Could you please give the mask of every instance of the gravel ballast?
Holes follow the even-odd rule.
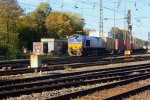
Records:
[[[93,66],[81,68],[69,69],[63,70],[49,71],[42,72],[42,74],[38,73],[37,74],[33,73],[22,74],[14,75],[8,75],[0,76],[0,80],[5,80],[20,79],[34,77],[43,76],[49,74],[54,74],[67,73],[71,72],[84,71],[91,70],[102,69],[116,67],[130,66],[140,64],[146,64],[150,63],[150,60],[146,60],[148,61],[143,61],[133,62],[123,63],[113,64],[103,65],[97,66]]]

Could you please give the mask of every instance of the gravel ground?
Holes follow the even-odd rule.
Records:
[[[109,68],[116,67],[129,66],[139,64],[145,64],[150,62],[150,60],[148,60],[146,61],[133,62],[125,63],[111,64],[106,65],[94,66],[79,68],[74,69],[68,68],[65,69],[67,70],[62,70],[50,71],[46,71],[41,73],[43,74],[37,73],[38,74],[32,73],[23,74],[13,75],[8,75],[0,76],[0,80],[5,80],[20,79],[34,77],[43,76],[49,74],[54,74],[67,73],[71,72],[84,71],[91,70],[100,69]]]
[[[106,90],[99,91],[92,94],[87,95],[80,98],[74,99],[75,100],[102,100],[110,96],[116,95],[130,90],[137,88],[150,83],[150,79],[148,79],[140,81],[125,85],[121,86]],[[148,99],[147,97],[143,97],[145,98],[142,100]],[[136,99],[131,99],[134,100],[138,100]],[[150,95],[149,93],[148,95]],[[143,99],[139,99],[141,100]]]
[[[42,100],[53,97],[60,95],[61,95],[77,91],[79,91],[95,87],[97,87],[108,84],[110,83],[103,83],[101,84],[97,84],[84,86],[76,87],[67,88],[67,89],[65,88],[60,90],[48,91],[44,91],[40,93],[34,93],[30,95],[24,95],[17,97],[12,97],[5,100]],[[99,91],[95,93],[91,94],[87,95],[89,96],[84,96],[80,98],[74,99],[75,100],[101,100],[107,97],[109,96],[107,95],[111,96],[125,91],[128,91],[128,89],[133,89],[138,87],[149,83],[150,81],[150,79],[146,79],[146,80],[139,81],[134,83],[132,83],[128,85],[121,86],[111,89]],[[142,99],[145,100],[145,99],[146,98]],[[114,82],[116,82],[115,80]],[[111,83],[113,83],[112,81]],[[150,95],[149,93],[148,95]]]
[[[65,69],[67,70],[64,70],[50,71],[42,72],[42,74],[38,73],[39,74],[32,73],[13,75],[8,75],[0,76],[0,80],[5,80],[20,79],[34,77],[43,76],[49,74],[54,74],[65,73],[72,72],[81,71],[90,70],[99,69],[110,68],[115,67],[119,67],[127,65],[129,66],[132,65],[140,64],[149,63],[150,61],[150,60],[148,60],[146,61],[133,62],[125,63],[111,64],[106,65],[94,66],[79,68],[74,69],[68,68]],[[150,54],[144,54],[140,55],[131,55],[131,57],[142,56],[150,56]],[[118,57],[113,57],[116,58],[122,58],[126,56],[120,56]],[[110,58],[108,57],[107,57],[108,59]]]
[[[128,57],[140,57],[138,56],[142,57],[145,57],[150,56],[150,54],[137,54],[135,55],[131,55]],[[115,58],[124,58],[129,56],[115,56]]]
[[[60,95],[61,95],[73,92],[78,91],[79,91],[91,88],[100,86],[108,84],[109,83],[100,83],[102,84],[97,84],[85,86],[76,87],[66,88],[59,90],[50,91],[44,92],[44,91],[40,93],[34,93],[30,95],[23,95],[19,97],[5,99],[8,100],[42,100],[53,97]],[[109,82],[112,83],[113,83],[113,82]],[[117,81],[113,81],[115,82]]]
[[[147,90],[143,92],[136,95],[132,96],[128,98],[125,98],[125,100],[150,100],[150,90]]]

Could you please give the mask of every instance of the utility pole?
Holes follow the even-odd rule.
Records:
[[[125,33],[124,34],[124,38],[122,39],[126,40],[126,18],[127,20],[126,13],[126,6],[124,4],[124,29]]]
[[[131,10],[128,10],[127,19],[128,29],[129,35],[130,41],[129,39],[130,42],[128,43],[132,43],[132,31],[131,18]],[[131,45],[128,46],[131,48]]]
[[[103,7],[102,0],[100,0],[100,15],[99,28],[99,36],[102,37],[103,35]]]
[[[126,36],[130,37],[128,38],[130,39],[126,38],[127,39],[125,40],[130,42],[126,42],[127,49],[126,47],[127,50],[125,50],[125,54],[128,55],[132,54],[131,53],[132,47],[131,48],[132,38],[132,31],[131,18],[131,10],[128,10],[127,19],[128,31],[126,35]]]
[[[115,35],[115,14],[116,16],[115,11],[115,3],[117,2],[114,2],[114,31],[113,29],[114,40],[116,38]]]

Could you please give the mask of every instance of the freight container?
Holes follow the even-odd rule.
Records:
[[[131,49],[131,45],[129,40],[124,40],[125,51],[126,50],[130,50]]]
[[[132,51],[133,50],[137,48],[136,43],[136,38],[134,37],[132,37],[131,46]]]
[[[114,50],[115,48],[115,39],[107,37],[103,37],[103,38],[105,42],[105,46],[106,50]]]
[[[142,49],[143,48],[144,49],[148,49],[148,41],[144,41]]]
[[[131,48],[132,50],[136,49],[136,44],[135,43],[131,43]]]
[[[143,45],[144,45],[144,41],[140,39],[136,38],[134,38],[134,48],[135,50],[140,49],[142,49]]]
[[[120,39],[115,39],[115,50],[118,51],[123,51],[125,48],[124,44],[124,40]]]

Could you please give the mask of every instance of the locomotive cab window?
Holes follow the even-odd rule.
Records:
[[[86,40],[86,46],[90,46],[90,40]]]

